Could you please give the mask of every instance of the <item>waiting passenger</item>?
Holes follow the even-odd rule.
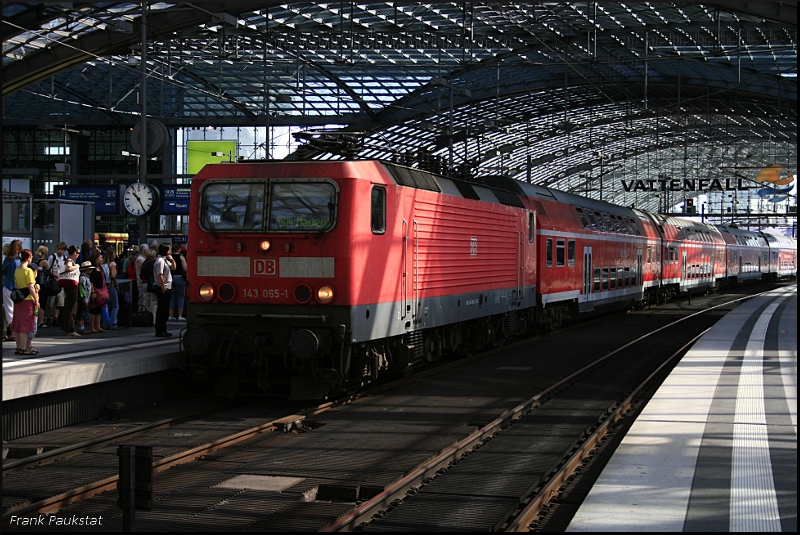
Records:
[[[171,255],[170,245],[163,243],[159,245],[158,251],[159,255],[154,265],[153,271],[155,282],[154,286],[157,297],[157,309],[155,317],[155,337],[168,337],[173,335],[167,329],[168,312],[170,304],[170,298],[172,283],[171,269],[174,269],[175,264]]]
[[[103,260],[103,255],[96,252],[93,258],[94,270],[89,276],[92,286],[89,304],[90,329],[92,333],[102,333],[106,332],[101,325],[101,316],[103,307],[109,303],[109,293],[104,274],[102,270]]]
[[[24,300],[14,304],[14,311],[11,330],[16,340],[16,349],[15,354],[22,355],[31,355],[35,354],[32,350],[28,350],[28,343],[29,333],[34,332],[36,327],[36,320],[35,311],[39,305],[38,293],[35,287],[35,274],[29,267],[33,255],[30,250],[24,249],[20,254],[20,264],[14,272],[15,287],[27,294]]]
[[[80,264],[80,272],[77,307],[75,317],[76,317],[77,331],[82,334],[86,334],[85,324],[89,317],[89,308],[90,298],[92,291],[92,286],[90,276],[96,269],[89,260]]]
[[[73,245],[67,249],[68,255],[65,266],[59,275],[58,283],[60,287],[64,289],[65,297],[65,303],[63,311],[63,316],[64,320],[62,324],[66,336],[74,337],[81,336],[74,331],[74,317],[73,315],[77,305],[78,295],[78,282],[80,273],[79,269],[80,265],[75,263],[80,253],[80,249]]]
[[[22,250],[22,244],[20,240],[16,239],[11,241],[7,249],[4,246],[4,258],[2,267],[3,279],[3,299],[5,330],[5,334],[4,341],[14,341],[15,339],[12,334],[11,325],[13,321],[14,308],[14,304],[11,298],[11,293],[15,288],[15,272],[20,264],[20,254]]]
[[[66,264],[67,256],[66,251],[68,245],[64,242],[59,242],[56,247],[56,252],[50,254],[48,261],[50,265],[50,272],[52,277],[57,281],[60,273]],[[50,325],[56,327],[61,326],[63,309],[65,302],[65,294],[62,289],[54,296],[49,299],[47,304],[46,309],[50,310]]]
[[[139,255],[136,257],[135,264],[136,271],[135,276],[137,283],[138,296],[137,305],[139,309],[146,308],[146,304],[145,304],[147,292],[147,284],[142,282],[141,270],[142,266],[147,259],[148,247],[146,243],[144,243],[139,246]]]
[[[184,295],[186,280],[187,265],[185,256],[181,254],[181,244],[175,243],[172,247],[172,258],[176,267],[171,270],[172,282],[172,288],[170,293],[169,314],[170,318],[174,318],[179,321],[186,321],[182,316],[184,303],[185,300]]]
[[[154,292],[155,288],[155,281],[153,272],[153,268],[158,252],[154,249],[149,249],[146,255],[146,259],[141,268],[140,279],[144,293],[143,301],[145,309],[155,316],[157,309],[157,296]]]

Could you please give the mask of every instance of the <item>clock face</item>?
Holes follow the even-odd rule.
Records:
[[[143,183],[135,183],[127,188],[123,197],[124,206],[129,213],[136,216],[144,215],[148,213],[154,208],[156,201],[157,191],[154,186]]]

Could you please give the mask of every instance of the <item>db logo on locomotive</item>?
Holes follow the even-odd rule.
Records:
[[[275,259],[254,259],[253,264],[253,274],[257,276],[276,277],[277,275],[277,264]]]

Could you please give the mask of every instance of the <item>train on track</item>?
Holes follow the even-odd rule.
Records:
[[[789,279],[797,275],[797,243],[791,238],[649,213],[503,177],[484,177],[480,182],[459,180],[385,162],[367,161],[259,162],[208,165],[193,178],[188,243],[188,326],[182,339],[195,378],[249,383],[265,391],[287,392],[296,399],[318,398],[360,387],[388,370],[403,372],[418,363],[438,359],[444,353],[465,353],[500,342],[511,336],[556,328],[567,320],[598,311],[657,303],[691,291],[698,293],[746,281]]]

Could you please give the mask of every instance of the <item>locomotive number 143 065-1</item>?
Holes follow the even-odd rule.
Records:
[[[247,289],[243,289],[243,297],[250,298],[262,298],[266,299],[285,298],[289,298],[289,291],[285,289],[259,289],[253,288]]]

